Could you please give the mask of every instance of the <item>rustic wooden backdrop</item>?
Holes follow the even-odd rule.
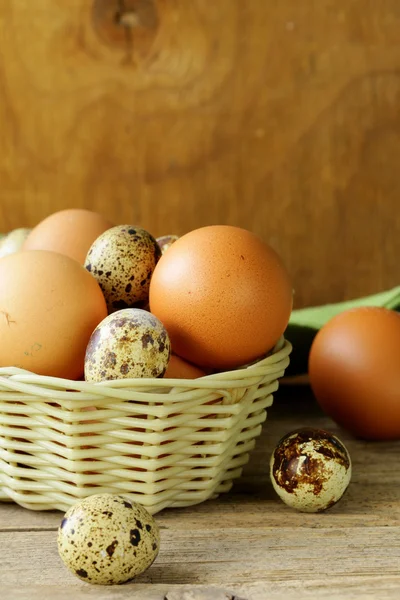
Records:
[[[399,0],[281,0],[213,0],[0,0],[0,231],[34,224],[52,211],[73,205],[100,210],[115,221],[139,223],[157,235],[184,231],[209,223],[230,223],[253,229],[280,252],[293,275],[297,306],[359,296],[384,289],[400,283],[400,4]]]

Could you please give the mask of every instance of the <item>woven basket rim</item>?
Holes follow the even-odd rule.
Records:
[[[8,391],[13,388],[17,391],[22,391],[21,385],[25,388],[31,386],[40,388],[42,395],[48,389],[50,395],[52,389],[68,390],[64,393],[76,396],[76,392],[115,397],[123,397],[124,393],[134,390],[138,396],[148,396],[147,391],[158,389],[172,389],[177,392],[183,392],[187,390],[207,390],[224,389],[238,387],[247,387],[252,379],[259,379],[267,374],[273,374],[282,370],[282,362],[288,361],[292,348],[291,343],[282,336],[272,350],[263,358],[250,364],[240,368],[207,375],[194,379],[144,378],[117,379],[93,383],[84,381],[79,381],[56,377],[39,375],[30,371],[15,367],[0,367],[0,395],[4,384]]]

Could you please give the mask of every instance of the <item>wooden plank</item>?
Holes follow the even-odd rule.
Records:
[[[282,524],[298,528],[336,528],[341,526],[358,528],[369,527],[387,527],[400,525],[400,483],[382,485],[372,482],[368,484],[352,484],[343,499],[328,512],[314,515],[301,514],[284,506],[270,489],[250,495],[234,494],[229,498],[222,498],[210,501],[189,509],[169,509],[155,516],[161,528],[171,530],[202,530],[208,527],[211,532],[223,522],[226,527],[238,527],[247,530],[258,529],[261,523],[270,527],[275,527],[278,533]],[[29,511],[13,505],[0,505],[0,532],[31,532],[43,530],[56,531],[63,515],[58,511],[42,512]]]
[[[378,598],[382,600],[395,600],[398,596],[399,582],[397,577],[353,577],[343,577],[339,580],[328,577],[321,579],[315,578],[299,582],[276,582],[245,584],[244,586],[232,585],[222,588],[218,586],[168,586],[156,584],[149,586],[145,584],[131,584],[115,587],[90,587],[84,583],[73,588],[74,600],[84,600],[88,598],[95,598],[99,600],[129,600],[133,599],[142,600],[267,600],[295,600],[299,598],[337,600],[350,600],[370,598]],[[28,589],[2,586],[2,600],[41,600],[46,599],[70,600],[72,591],[57,585],[32,586]]]
[[[232,2],[125,0],[133,12],[124,25],[115,24],[119,0],[2,0],[0,7],[0,179],[0,231],[34,224],[52,211],[73,205],[97,209],[116,222],[133,221],[157,234],[183,232],[209,223],[224,222],[252,228],[281,253],[293,277],[297,306],[360,296],[397,285],[400,234],[398,159],[400,148],[398,99],[400,92],[399,0],[368,4],[363,0],[322,0],[300,4],[299,0]],[[379,252],[371,252],[371,240],[379,246]]]
[[[399,562],[400,558],[400,527],[377,527],[324,529],[320,528],[302,528],[299,536],[299,529],[283,527],[279,529],[266,527],[260,523],[258,530],[227,528],[213,529],[211,536],[209,529],[192,531],[168,530],[163,532],[160,554],[157,560],[147,572],[137,578],[137,582],[168,585],[178,584],[217,584],[221,586],[258,581],[306,581],[310,578],[353,576],[378,577],[383,573],[392,578],[397,577],[400,586]],[[54,532],[36,532],[0,533],[0,546],[7,549],[7,555],[2,559],[1,572],[1,582],[9,586],[21,581],[27,587],[34,584],[78,587],[82,585],[79,579],[67,572],[58,557]]]

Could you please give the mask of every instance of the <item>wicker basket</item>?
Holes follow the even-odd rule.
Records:
[[[153,514],[167,507],[179,507],[197,504],[230,489],[234,479],[239,477],[260,432],[279,380],[289,363],[291,344],[282,338],[270,355],[255,364],[238,370],[216,374],[193,380],[151,379],[122,380],[92,384],[41,376],[15,368],[0,368],[0,500],[13,501],[24,507],[35,510],[58,509],[64,511],[77,500],[96,493],[122,493],[145,506]]]

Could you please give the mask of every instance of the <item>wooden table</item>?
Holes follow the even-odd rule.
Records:
[[[0,504],[0,600],[39,599],[70,600],[84,598],[109,599],[172,600],[229,599],[262,600],[311,598],[348,599],[370,597],[378,600],[400,598],[400,473],[399,464],[400,442],[368,443],[352,439],[319,412],[307,388],[290,388],[282,386],[269,413],[263,434],[241,479],[230,494],[190,509],[167,510],[156,516],[162,533],[160,554],[153,566],[134,583],[112,587],[91,586],[80,581],[66,570],[57,554],[56,531],[61,518],[61,512],[32,512],[10,504]],[[323,427],[339,434],[351,453],[353,464],[353,480],[343,499],[325,514],[302,514],[286,507],[275,494],[269,481],[268,468],[270,453],[281,435],[297,427],[307,425]],[[206,597],[203,585],[214,590]]]

